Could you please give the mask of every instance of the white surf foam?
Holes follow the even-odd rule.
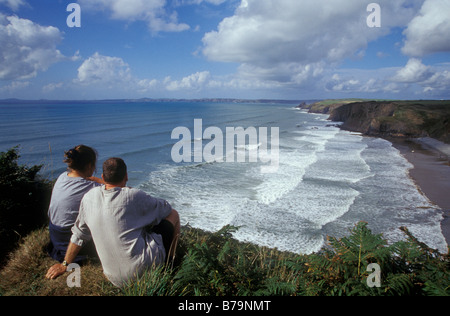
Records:
[[[301,131],[295,131],[281,141],[280,162],[278,172],[276,173],[260,175],[262,183],[256,188],[258,201],[264,204],[270,204],[282,198],[288,193],[295,189],[301,183],[308,168],[317,162],[319,153],[325,150],[326,144],[338,134],[339,130],[336,128],[317,128],[317,129]],[[297,148],[292,150],[286,148]]]
[[[343,236],[359,221],[367,221],[376,233],[383,233],[391,242],[405,238],[399,230],[399,226],[406,226],[421,240],[433,247],[446,251],[446,244],[439,227],[441,213],[425,198],[419,194],[413,182],[408,176],[408,169],[412,167],[388,141],[372,138],[366,138],[342,131],[335,127],[326,127],[322,116],[314,116],[313,123],[307,121],[300,129],[281,134],[280,145],[280,163],[279,172],[274,174],[260,174],[260,164],[219,162],[211,164],[160,166],[159,170],[151,174],[148,182],[144,183],[141,188],[156,196],[168,199],[180,212],[183,223],[209,231],[216,231],[229,224],[241,227],[235,235],[237,239],[273,248],[300,253],[312,253],[320,250],[324,244],[326,235]]]

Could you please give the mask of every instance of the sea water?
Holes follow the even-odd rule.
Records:
[[[398,228],[405,226],[420,240],[443,252],[448,250],[441,230],[442,212],[420,193],[407,172],[412,167],[388,141],[377,138],[371,138],[339,129],[337,125],[328,121],[326,115],[310,114],[291,105],[279,104],[184,102],[118,103],[34,104],[0,105],[0,152],[20,144],[21,163],[43,165],[42,176],[53,180],[66,168],[62,162],[64,151],[82,143],[94,147],[99,153],[98,177],[101,173],[101,162],[110,157],[122,157],[128,165],[130,185],[157,197],[167,199],[181,215],[182,223],[209,231],[216,231],[229,224],[240,228],[234,235],[237,239],[287,251],[308,254],[319,251],[325,244],[327,236],[345,237],[357,222],[366,221],[374,233],[382,233],[391,243],[406,238]],[[262,163],[239,162],[229,163],[223,161],[195,163],[174,163],[170,154],[177,140],[171,139],[172,130],[181,126],[194,130],[194,119],[203,119],[203,127],[217,127],[225,131],[227,127],[279,127],[279,165],[276,173],[261,173]]]

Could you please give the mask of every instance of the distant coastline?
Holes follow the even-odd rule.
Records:
[[[306,101],[302,100],[288,100],[266,99],[247,99],[225,98],[211,98],[189,99],[163,98],[159,98],[121,99],[84,100],[49,100],[45,99],[39,100],[26,100],[13,98],[11,99],[0,99],[0,104],[85,104],[130,103],[154,103],[183,102],[199,102],[222,103],[266,103],[289,104],[298,104],[301,102],[306,102],[311,103],[319,101],[317,100],[310,100]]]

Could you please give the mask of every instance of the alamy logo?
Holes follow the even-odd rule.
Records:
[[[368,287],[373,288],[375,287],[380,288],[381,286],[381,268],[378,264],[374,263],[371,264],[367,266],[367,272],[373,272],[368,276],[367,281],[367,283]]]
[[[68,266],[66,272],[71,272],[69,276],[67,277],[66,282],[68,287],[71,288],[80,288],[81,286],[81,267],[77,264],[73,263]]]
[[[203,131],[203,119],[196,119],[194,122],[194,129],[193,138],[190,130],[186,127],[178,127],[173,130],[172,135],[172,140],[179,140],[173,147],[171,152],[172,160],[176,163],[184,163],[221,162],[232,163],[237,162],[242,163],[246,162],[255,163],[260,162],[264,164],[261,168],[261,173],[277,173],[279,165],[279,127],[272,127],[270,130],[270,151],[269,148],[269,130],[266,126],[258,129],[254,127],[249,127],[245,129],[242,127],[227,127],[225,133],[218,127],[209,127]],[[209,141],[204,147],[204,141]]]
[[[377,3],[370,3],[367,8],[367,12],[371,12],[367,19],[367,26],[371,28],[380,28],[381,26],[381,6]]]
[[[81,26],[81,8],[79,4],[75,3],[72,3],[68,5],[66,10],[67,12],[71,12],[67,18],[66,23],[69,28],[73,28],[75,27],[80,28]]]

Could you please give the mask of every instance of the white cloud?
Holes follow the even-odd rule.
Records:
[[[404,54],[414,57],[422,57],[428,54],[439,52],[450,52],[450,0],[426,0],[423,5],[418,16],[415,17],[409,24],[404,33],[406,40],[405,44],[402,50]]]
[[[3,4],[10,8],[14,11],[17,11],[20,7],[25,5],[27,4],[25,1],[21,0],[0,0],[0,4]]]
[[[431,77],[432,73],[429,66],[425,66],[420,60],[415,58],[411,58],[405,67],[399,70],[396,74],[392,79],[392,81],[396,82],[411,83],[422,82]]]
[[[141,80],[137,80],[137,85],[139,94],[140,93],[145,93],[150,91],[155,88],[159,85],[159,81],[155,79],[143,79]]]
[[[10,80],[27,79],[35,77],[39,71],[45,71],[53,64],[66,59],[56,47],[62,41],[62,34],[58,28],[50,26],[45,27],[26,19],[22,19],[16,16],[6,16],[0,13],[0,80]]]
[[[438,95],[450,91],[450,68],[449,66],[447,70],[438,71],[435,73],[429,78],[420,84],[423,88],[423,92],[425,92],[429,93],[433,95]]]
[[[406,25],[417,13],[423,0],[406,0],[398,1],[384,0],[376,1],[382,6],[382,28],[368,28],[367,23],[367,3],[356,0],[246,0],[241,0],[241,4],[233,16],[224,19],[219,25],[217,30],[207,33],[203,38],[203,54],[212,61],[240,63],[240,74],[247,78],[252,74],[257,79],[295,84],[302,87],[309,86],[322,77],[325,64],[330,68],[337,67],[344,59],[363,55],[368,43],[388,34],[393,27]]]
[[[424,65],[420,59],[415,58],[411,58],[408,62],[406,66],[396,71],[395,75],[388,79],[394,84],[403,84],[404,90],[411,88],[412,92],[416,94],[425,93],[423,94],[441,98],[448,98],[448,91],[450,91],[450,63],[445,63],[429,66]]]
[[[109,11],[113,19],[128,21],[144,21],[148,24],[149,28],[152,32],[159,32],[163,31],[168,32],[178,32],[188,30],[190,27],[186,24],[178,22],[177,12],[169,13],[166,8],[166,0],[80,0],[78,1],[83,7],[83,9],[94,10],[104,10]]]
[[[379,97],[380,94],[386,96],[397,98],[397,94],[407,88],[408,84],[390,81],[390,78],[400,69],[396,68],[381,68],[377,69],[342,69],[326,70],[322,79],[316,86],[332,94],[338,98],[341,94],[356,95],[359,97]]]
[[[380,1],[384,11],[382,28],[376,29],[367,27],[366,21],[368,14],[366,10],[367,4],[358,0],[336,0],[332,1],[318,0],[242,0],[241,5],[236,11],[234,16],[224,19],[220,24],[217,31],[207,33],[203,38],[204,48],[203,53],[212,60],[230,62],[251,63],[261,65],[285,62],[307,63],[323,61],[335,62],[354,55],[367,47],[368,42],[388,33],[391,27],[406,24],[408,17],[412,17],[413,8],[406,9],[402,5],[402,1]]]
[[[83,63],[78,69],[78,75],[77,82],[86,85],[98,84],[105,85],[113,85],[119,83],[124,83],[128,82],[132,79],[131,72],[128,64],[124,62],[121,58],[105,56],[95,53],[95,54],[83,62]]]
[[[105,94],[105,98],[109,93],[125,92],[131,96],[134,94],[144,94],[153,92],[170,91],[170,92],[181,91],[198,92],[209,86],[213,81],[208,71],[194,73],[179,80],[173,80],[168,76],[162,81],[150,78],[138,78],[133,76],[129,65],[121,57],[102,56],[98,52],[93,55],[84,61],[78,69],[78,77],[72,82],[86,90],[95,90]],[[53,89],[53,84],[47,88]]]
[[[205,87],[205,85],[209,82],[210,78],[210,74],[207,70],[203,72],[198,72],[189,76],[183,78],[182,80],[178,81],[170,81],[166,82],[166,89],[170,91],[180,90],[184,89],[191,90],[199,90]]]

